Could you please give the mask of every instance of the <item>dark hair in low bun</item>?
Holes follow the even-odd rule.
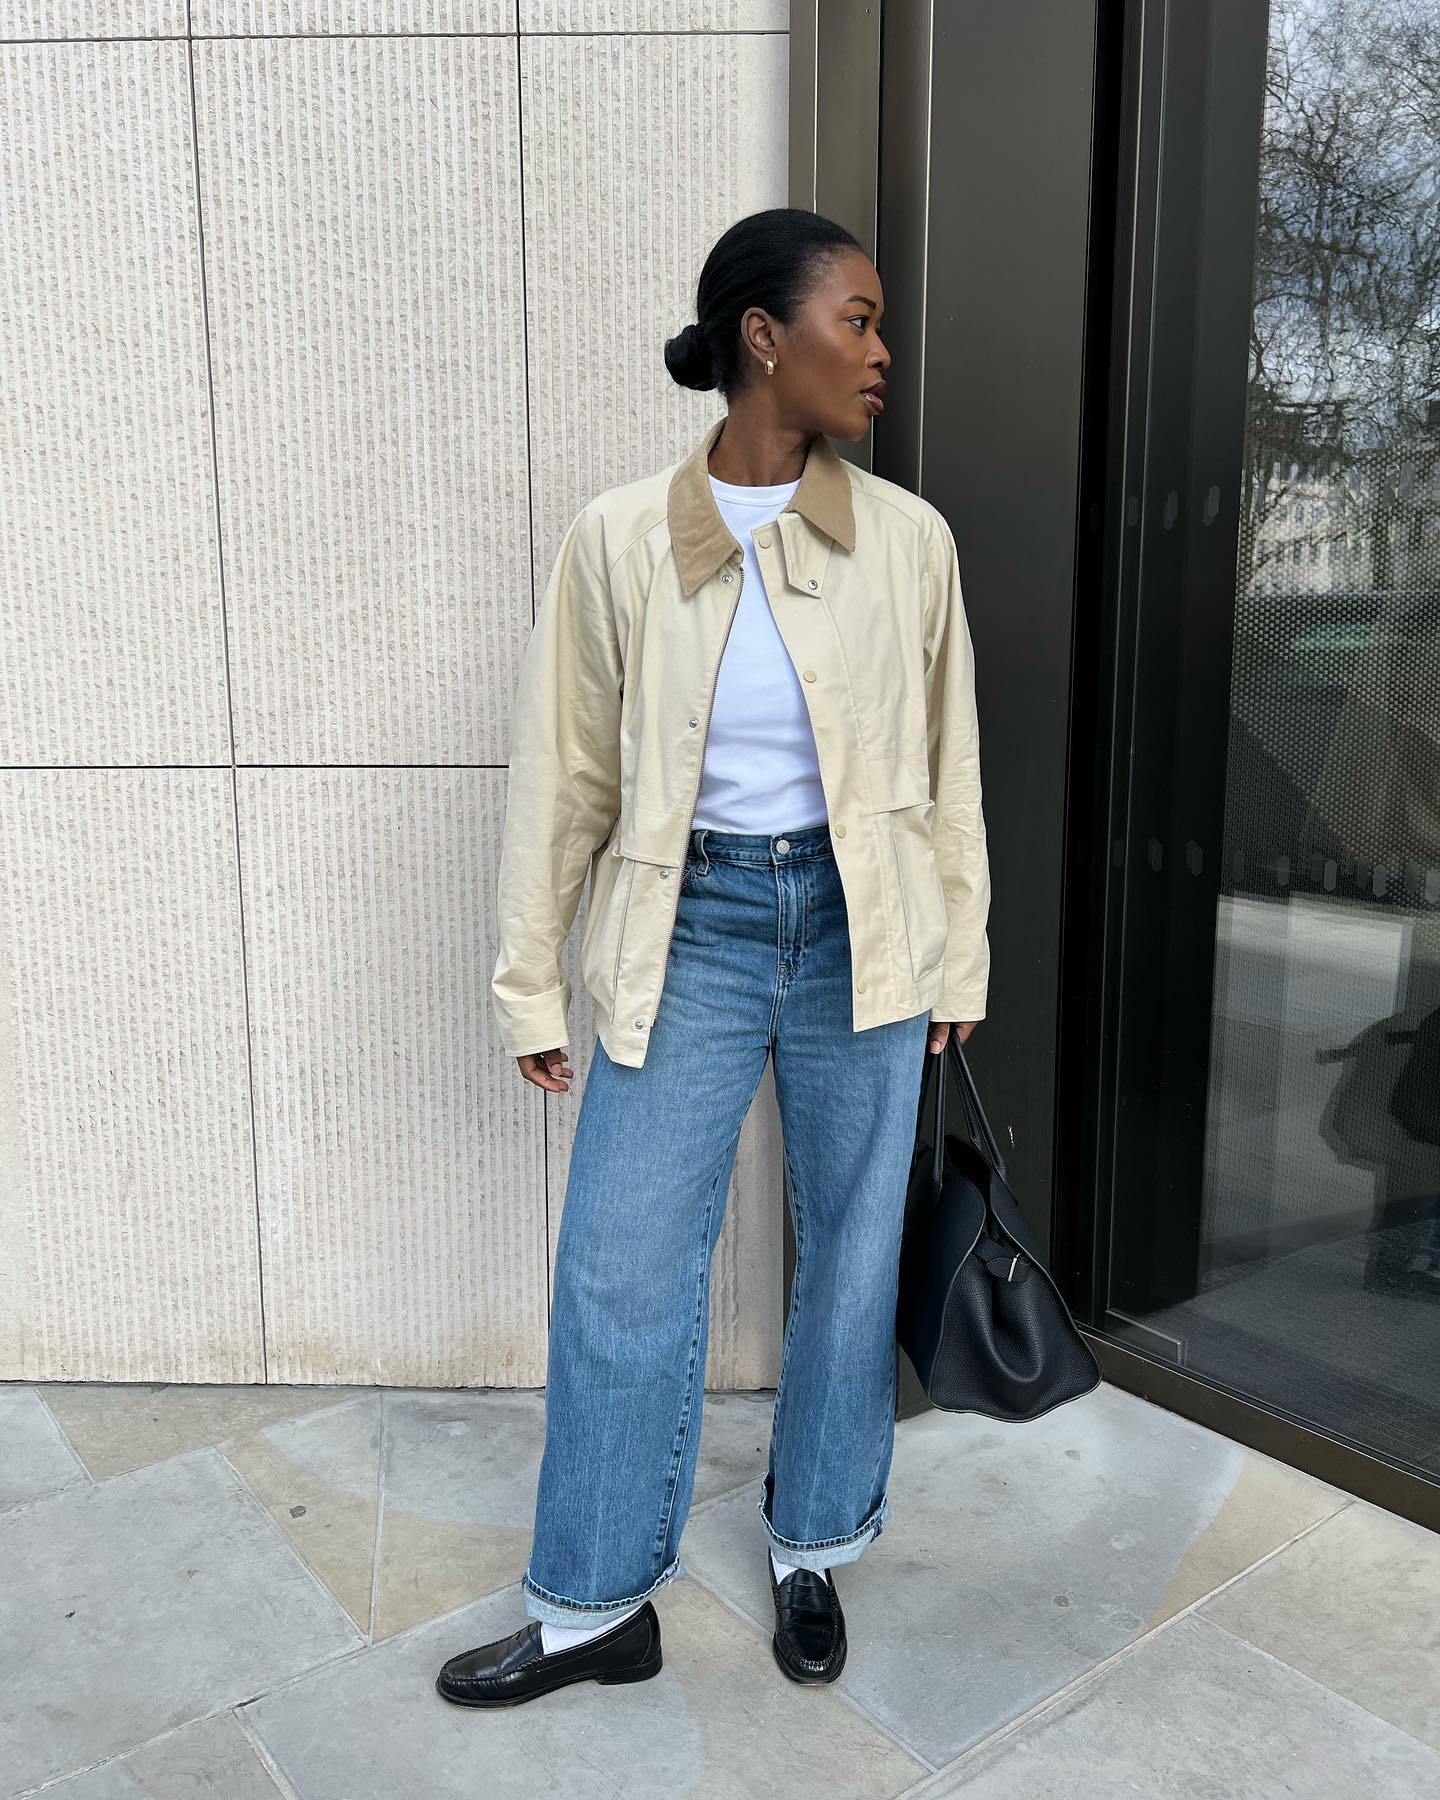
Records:
[[[664,344],[664,359],[671,377],[682,386],[702,390],[719,388],[728,400],[747,375],[741,373],[740,320],[747,309],[758,306],[785,325],[792,323],[815,278],[818,264],[842,249],[864,249],[848,230],[831,220],[806,209],[779,207],[751,214],[727,228],[710,250],[697,283],[697,320]]]
[[[676,337],[667,341],[664,347],[665,364],[673,379],[682,386],[699,390],[708,390],[717,386],[713,355],[697,323],[688,324]]]

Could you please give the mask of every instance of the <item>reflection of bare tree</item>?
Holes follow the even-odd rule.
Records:
[[[1421,439],[1434,422],[1432,404],[1440,392],[1440,5],[1434,0],[1272,0],[1252,333],[1241,591],[1277,552],[1268,522],[1289,518],[1319,478],[1334,486],[1309,520],[1320,543],[1367,541],[1370,586],[1391,586],[1397,523],[1416,549],[1435,500],[1392,459],[1374,456]]]
[[[1272,0],[1261,157],[1242,516],[1234,625],[1225,857],[1232,879],[1428,908],[1440,903],[1440,0]]]

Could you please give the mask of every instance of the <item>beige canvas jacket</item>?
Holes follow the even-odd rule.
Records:
[[[661,998],[718,669],[742,588],[742,551],[720,514],[709,485],[708,454],[725,421],[720,418],[684,460],[591,499],[567,529],[525,649],[514,709],[498,890],[501,942],[491,986],[500,1036],[511,1056],[568,1046],[571,984],[560,961],[588,874],[590,896],[578,963],[606,1052],[621,1065],[642,1066]],[[854,1031],[930,1011],[937,1020],[983,1018],[988,980],[989,869],[982,806],[973,658],[953,535],[937,508],[905,489],[846,462],[822,434],[813,440],[796,494],[779,518],[753,535],[774,621],[804,686],[849,924]]]

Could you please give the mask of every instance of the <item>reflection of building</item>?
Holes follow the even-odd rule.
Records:
[[[1242,540],[1241,567],[1250,566],[1250,592],[1276,593],[1299,588],[1316,595],[1339,589],[1384,589],[1440,585],[1440,398],[1428,400],[1426,426],[1413,442],[1360,453],[1344,467],[1271,463],[1262,493],[1252,496],[1251,543]]]

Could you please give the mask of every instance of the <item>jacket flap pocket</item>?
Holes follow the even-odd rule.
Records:
[[[674,821],[650,821],[621,817],[612,854],[631,860],[677,869],[682,866],[673,853]]]
[[[869,771],[869,783],[873,802],[872,811],[879,813],[926,803],[931,800],[928,772],[925,767],[898,761],[881,760],[876,762]]]

